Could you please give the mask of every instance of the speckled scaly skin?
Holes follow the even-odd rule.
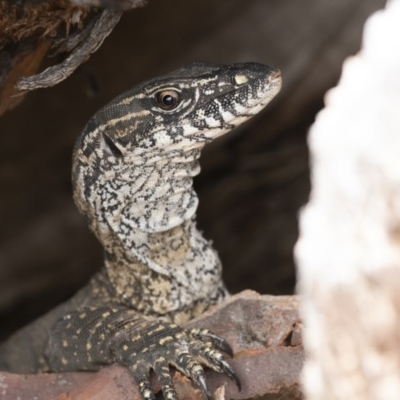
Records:
[[[196,228],[195,216],[198,200],[192,186],[192,178],[200,172],[198,160],[203,146],[241,124],[260,111],[279,91],[281,82],[279,71],[256,63],[235,64],[228,66],[200,63],[193,63],[165,76],[146,82],[116,98],[94,115],[77,141],[73,158],[73,185],[75,203],[87,219],[89,226],[103,245],[105,253],[105,266],[73,298],[14,335],[0,347],[0,369],[18,372],[96,370],[102,365],[117,362],[129,368],[145,400],[155,398],[149,382],[149,372],[152,368],[158,376],[165,398],[171,400],[177,399],[169,372],[169,365],[173,365],[199,385],[210,399],[201,364],[226,374],[239,385],[236,375],[219,350],[231,355],[231,349],[224,340],[207,331],[187,330],[182,327],[191,319],[229,295],[221,279],[221,263],[211,245]]]

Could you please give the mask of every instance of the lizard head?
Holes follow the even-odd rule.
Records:
[[[238,126],[265,107],[281,88],[280,70],[256,63],[243,63],[226,66],[207,63],[192,63],[172,73],[146,82],[119,96],[95,114],[88,124],[77,145],[88,156],[94,151],[103,158],[114,157],[141,163],[142,158],[165,155],[169,157],[175,153],[203,147],[207,143]]]
[[[194,214],[198,201],[191,187],[191,178],[199,172],[197,160],[203,147],[217,137],[235,128],[260,111],[280,91],[281,79],[279,70],[256,63],[243,63],[225,66],[207,63],[192,63],[174,72],[146,82],[119,96],[94,115],[78,140],[75,148],[73,174],[74,196],[80,210],[86,214],[93,214],[90,220],[99,219],[107,205],[116,210],[113,220],[120,218],[122,207],[131,207],[130,220],[144,212],[147,216],[138,225],[142,229],[145,222],[165,218],[162,212],[153,217],[148,212],[149,204],[155,201],[172,201],[178,194],[187,191],[191,193],[187,200],[177,199],[174,206],[167,207],[173,216],[164,224],[159,221],[163,229],[178,224]],[[180,184],[165,183],[180,176]],[[146,203],[147,211],[138,206],[139,202]],[[178,206],[184,215],[178,218]]]

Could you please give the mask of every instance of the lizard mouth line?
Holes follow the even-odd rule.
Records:
[[[270,77],[267,82],[265,82],[261,95],[260,96],[257,92],[257,96],[253,96],[246,101],[257,102],[257,104],[252,104],[248,109],[250,110],[258,105],[267,105],[268,103],[280,89],[281,85],[281,72],[277,70],[277,73]],[[237,92],[238,90],[236,87],[223,93],[206,102],[203,103],[203,106],[206,106],[212,103],[216,100],[224,99],[225,97]],[[263,102],[264,99],[268,99],[266,103]],[[241,117],[238,115],[234,117]]]

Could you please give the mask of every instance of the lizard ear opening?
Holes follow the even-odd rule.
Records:
[[[123,155],[121,151],[111,139],[104,133],[102,133],[102,134],[104,141],[105,144],[107,148],[112,154],[113,155],[118,158],[121,158]]]

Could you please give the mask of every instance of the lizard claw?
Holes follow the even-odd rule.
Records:
[[[202,330],[204,331],[199,332],[199,336],[205,338],[209,338],[212,342],[214,346],[218,348],[231,357],[233,357],[234,354],[232,349],[228,342],[222,338],[207,330]]]
[[[241,383],[236,373],[230,365],[224,360],[220,360],[220,364],[223,371],[236,385],[238,388],[238,389],[240,393],[242,387],[241,384]]]
[[[212,397],[207,385],[206,382],[205,376],[203,371],[200,371],[196,374],[198,374],[197,380],[200,387],[208,400],[212,400]]]

